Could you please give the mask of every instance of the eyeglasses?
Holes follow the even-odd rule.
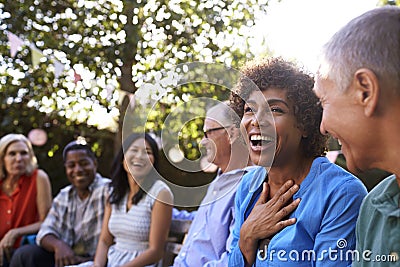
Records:
[[[204,134],[205,138],[208,138],[208,135],[212,132],[224,129],[227,127],[231,126],[229,125],[230,126],[220,127],[209,129],[205,131],[204,130]]]

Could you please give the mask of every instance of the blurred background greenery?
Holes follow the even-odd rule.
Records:
[[[68,142],[83,135],[93,147],[99,159],[99,172],[108,177],[112,159],[121,142],[123,118],[131,116],[133,121],[143,115],[147,119],[143,129],[139,129],[134,125],[127,125],[133,130],[145,130],[160,136],[166,116],[179,105],[201,96],[224,101],[229,96],[230,89],[207,83],[191,83],[176,87],[168,85],[152,88],[153,83],[163,84],[160,79],[168,74],[164,72],[178,64],[195,61],[220,63],[232,68],[238,68],[245,61],[254,57],[250,44],[254,43],[265,48],[264,56],[271,54],[263,38],[252,30],[257,16],[266,15],[269,0],[181,0],[148,0],[51,0],[47,1],[33,0],[2,0],[0,4],[0,100],[0,136],[10,133],[21,133],[27,135],[31,129],[42,129],[47,133],[48,141],[43,145],[34,147],[41,168],[45,169],[51,178],[54,194],[67,183],[62,162],[61,151]],[[202,118],[194,118],[183,125],[171,124],[179,128],[179,146],[188,159],[198,159],[200,155],[199,142],[202,137]],[[192,185],[208,183],[215,175],[211,173],[186,173],[171,165],[163,155],[162,174],[179,184]],[[386,173],[377,171],[360,176],[371,189]],[[23,42],[14,57],[10,53],[11,44],[7,33],[12,33]],[[157,99],[157,106],[153,108],[148,105],[150,99]],[[396,1],[380,1],[379,5],[388,4],[400,4]],[[345,167],[344,157],[338,156],[337,163]],[[338,149],[333,143],[330,149]],[[199,199],[203,196],[193,196]]]

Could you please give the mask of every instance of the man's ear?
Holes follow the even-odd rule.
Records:
[[[94,158],[93,161],[94,164],[95,166],[97,172],[98,164],[97,158]]]
[[[229,139],[231,146],[238,138],[240,133],[240,129],[235,126],[236,125],[231,125],[228,129],[229,137],[230,141]]]
[[[364,108],[364,112],[367,117],[372,116],[376,111],[379,99],[380,90],[379,85],[378,79],[375,73],[369,69],[361,68],[355,72],[354,77],[354,83],[356,91],[357,103],[361,104]]]

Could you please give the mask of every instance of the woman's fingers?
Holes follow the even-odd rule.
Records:
[[[266,203],[269,197],[269,186],[267,182],[263,182],[263,189],[261,193],[259,198],[255,204],[255,206],[259,205],[264,204]]]
[[[281,187],[270,201],[272,206],[275,210],[279,210],[283,208],[282,207],[286,206],[288,202],[292,199],[293,195],[299,190],[299,186],[296,184],[294,184],[292,180],[289,180]]]
[[[250,224],[255,231],[258,239],[267,238],[286,227],[295,223],[297,218],[292,218],[286,219],[286,217],[294,211],[298,206],[300,202],[300,198],[290,202],[294,194],[299,190],[299,186],[292,181],[287,181],[275,194],[273,198],[268,201],[270,189],[268,183],[264,182],[263,185],[263,189],[252,211],[246,221],[246,224]]]
[[[295,224],[296,220],[296,218],[290,218],[290,219],[279,221],[277,224],[277,232],[288,226]]]
[[[280,219],[287,217],[290,214],[297,208],[300,202],[300,199],[298,198],[288,205],[281,208],[277,214]]]

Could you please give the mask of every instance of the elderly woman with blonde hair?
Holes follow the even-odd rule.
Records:
[[[37,233],[41,224],[50,208],[52,199],[51,188],[48,175],[42,170],[38,169],[37,160],[30,142],[24,135],[18,134],[8,134],[0,139],[0,216],[1,220],[0,227],[0,266],[7,267],[13,252],[21,243],[22,236]]]

